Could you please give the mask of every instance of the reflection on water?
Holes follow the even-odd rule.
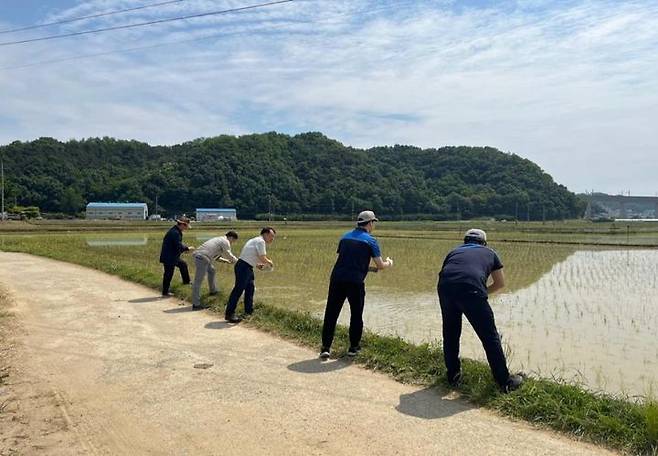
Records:
[[[511,368],[537,373],[546,377],[555,376],[581,382],[593,389],[644,396],[655,385],[658,375],[658,346],[655,332],[658,325],[658,250],[636,250],[631,251],[579,251],[555,266],[538,281],[526,288],[512,293],[495,296],[492,301],[498,327],[509,355]],[[365,324],[371,330],[384,334],[394,334],[414,342],[441,341],[441,329],[438,297],[434,294],[392,293],[383,289],[369,288],[364,315]],[[485,360],[483,349],[465,318],[462,340],[462,355]],[[341,323],[347,324],[349,315],[346,311]]]
[[[109,247],[132,246],[144,246],[148,244],[148,239],[145,235],[144,237],[126,238],[86,238],[86,244],[91,247]]]
[[[161,237],[153,236],[144,235],[137,237],[105,237],[101,238],[97,237],[86,237],[85,240],[87,245],[91,247],[111,247],[134,246],[146,246],[149,242],[161,243]],[[193,237],[187,236],[183,239],[185,243],[190,243],[189,239],[194,239],[198,245],[218,235],[200,234]]]

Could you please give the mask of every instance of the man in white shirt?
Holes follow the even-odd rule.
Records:
[[[245,296],[244,299],[245,313],[250,316],[253,312],[253,298],[255,289],[253,268],[273,267],[273,261],[267,257],[266,250],[266,244],[271,244],[275,238],[276,232],[273,227],[266,227],[261,230],[260,236],[251,239],[244,245],[239,258],[234,267],[235,275],[235,284],[228,301],[225,313],[225,319],[231,323],[238,323],[242,320],[234,314],[239,300],[244,291]]]
[[[192,255],[195,262],[195,275],[192,290],[192,306],[193,310],[206,308],[208,306],[202,306],[200,301],[201,287],[205,275],[207,277],[209,285],[210,294],[214,295],[218,293],[215,279],[216,271],[213,262],[218,260],[236,264],[238,260],[231,251],[231,245],[237,241],[239,235],[234,231],[229,231],[223,236],[215,237],[208,240],[201,245]]]

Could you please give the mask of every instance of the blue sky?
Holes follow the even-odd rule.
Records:
[[[292,134],[317,130],[348,145],[360,147],[390,144],[409,144],[425,147],[452,145],[490,145],[532,160],[574,192],[590,190],[651,195],[658,194],[658,127],[658,3],[654,1],[454,1],[296,0],[289,3],[239,13],[0,48],[0,144],[50,135],[63,140],[100,135],[136,139],[155,144],[172,144],[204,136],[276,131]],[[2,0],[0,30],[137,6],[163,0]],[[251,5],[260,0],[182,0],[172,5],[0,36],[2,42]]]

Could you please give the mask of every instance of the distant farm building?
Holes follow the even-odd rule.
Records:
[[[148,216],[148,208],[146,203],[121,203],[99,202],[92,202],[87,204],[86,209],[86,219],[95,220],[145,220]]]
[[[599,193],[585,195],[588,204],[584,218],[593,219],[651,219],[658,218],[658,197],[637,196],[610,195]]]
[[[236,209],[224,208],[196,208],[196,221],[213,221],[224,220],[233,221],[237,220],[237,216]]]

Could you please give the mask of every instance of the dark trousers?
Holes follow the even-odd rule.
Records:
[[[327,302],[324,317],[322,333],[322,347],[329,349],[333,341],[337,321],[346,298],[349,302],[351,315],[350,318],[349,335],[351,347],[358,347],[362,336],[363,328],[363,315],[365,296],[365,287],[364,283],[337,282],[332,280],[329,286]]]
[[[163,264],[164,270],[162,285],[162,293],[165,294],[169,292],[170,285],[172,280],[175,268],[178,267],[180,272],[183,284],[190,284],[190,279],[188,267],[185,261],[179,259],[178,262],[174,264]]]
[[[462,324],[462,313],[467,318],[483,345],[494,378],[499,385],[504,386],[509,378],[509,373],[499,334],[495,324],[494,314],[488,302],[487,296],[481,291],[467,285],[451,284],[439,285],[438,290],[442,314],[443,330],[443,349],[448,378],[452,378],[460,372],[461,366],[459,355]]]
[[[239,299],[244,291],[245,296],[244,299],[245,312],[249,314],[253,313],[253,300],[255,288],[253,267],[243,260],[238,260],[234,267],[235,279],[235,284],[229,297],[225,312],[226,316],[234,315]]]

